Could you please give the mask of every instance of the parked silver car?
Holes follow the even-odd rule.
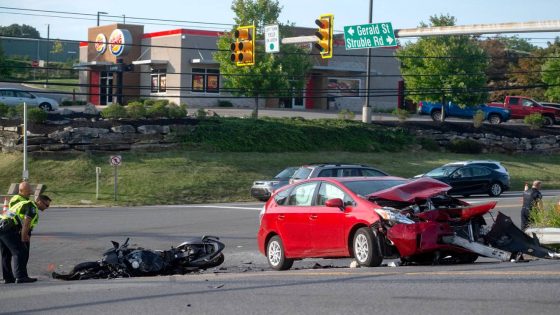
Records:
[[[252,196],[253,197],[261,201],[267,201],[275,190],[288,184],[290,179],[298,168],[299,167],[288,167],[276,175],[273,179],[267,180],[262,180],[254,181],[250,191]]]
[[[46,111],[51,111],[55,110],[59,108],[59,104],[56,100],[49,98],[38,96],[28,91],[12,88],[0,88],[0,103],[10,106],[16,106],[24,103],[31,107],[38,107]]]

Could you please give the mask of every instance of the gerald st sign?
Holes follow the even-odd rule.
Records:
[[[397,46],[397,44],[391,22],[387,22],[385,23],[364,24],[360,25],[344,26],[345,46],[347,50],[352,49],[361,49],[383,47],[390,47]]]

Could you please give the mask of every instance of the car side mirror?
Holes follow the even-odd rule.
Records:
[[[340,209],[342,211],[344,211],[344,204],[341,198],[334,198],[326,201],[325,204],[328,207],[336,207]]]

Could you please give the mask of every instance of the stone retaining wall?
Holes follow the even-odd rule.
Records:
[[[68,127],[45,134],[38,134],[28,133],[28,152],[47,151],[108,151],[145,150],[159,150],[176,147],[197,126],[176,124],[168,125],[141,125],[137,126],[126,124],[105,128],[83,127]],[[518,152],[560,152],[560,136],[544,136],[531,139],[500,136],[487,133],[468,133],[446,132],[431,130],[416,130],[412,132],[414,136],[432,139],[441,147],[447,147],[453,140],[466,139],[475,141],[483,145],[485,152],[513,153]],[[2,152],[23,151],[23,138],[19,127],[0,127],[0,147]]]

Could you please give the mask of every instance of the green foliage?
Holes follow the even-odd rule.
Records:
[[[39,108],[35,107],[36,108],[32,108],[28,109],[28,114],[27,112],[28,120],[31,122],[38,123],[42,123],[47,120],[48,115],[46,112]]]
[[[207,117],[207,113],[205,109],[201,108],[199,108],[196,113],[196,117],[199,119],[205,119]]]
[[[483,123],[485,116],[483,111],[478,109],[473,117],[473,126],[476,128],[480,128],[483,124]]]
[[[147,115],[147,111],[143,103],[142,103],[138,101],[129,102],[126,108],[127,116],[134,119],[138,119],[145,118]]]
[[[359,122],[323,119],[313,120],[265,117],[260,119],[224,118],[202,119],[192,133],[185,140],[187,144],[212,151],[257,152],[275,152],[327,150],[361,152],[397,151],[412,142],[412,137],[405,131],[401,129],[394,129],[382,128],[371,125],[366,125]]]
[[[433,151],[435,152],[440,151],[440,147],[438,143],[433,139],[431,138],[427,138],[421,137],[416,139],[416,142],[422,146],[422,150],[423,149],[427,151]]]
[[[41,38],[38,30],[30,25],[22,24],[23,25],[16,24],[12,24],[8,26],[0,26],[0,36],[14,37],[35,38]]]
[[[484,103],[487,99],[487,92],[482,92],[486,86],[487,79],[485,72],[488,64],[488,60],[485,52],[478,44],[474,37],[462,35],[460,36],[435,36],[419,38],[415,43],[409,43],[397,52],[397,56],[401,63],[401,73],[404,77],[408,89],[416,92],[416,94],[408,96],[416,103],[423,100],[434,101],[440,101],[444,95],[446,100],[457,104],[469,106]],[[455,24],[455,17],[447,16],[430,16],[431,26],[449,26]],[[428,26],[422,22],[421,27]]]
[[[154,102],[154,104],[147,109],[147,113],[148,117],[155,118],[168,117],[168,107],[167,109],[168,101],[166,100],[158,100]]]
[[[542,81],[548,85],[544,95],[550,100],[560,100],[560,76],[557,74],[560,73],[560,54],[557,53],[551,56],[552,58],[546,60],[542,67]]]
[[[174,103],[170,103],[167,107],[168,111],[168,117],[171,118],[183,118],[187,116],[186,104],[184,104],[180,106]]]
[[[402,122],[406,121],[409,118],[410,114],[407,110],[398,108],[395,108],[392,112],[393,115],[396,116],[399,121]]]
[[[64,52],[64,48],[61,41],[59,40],[55,40],[52,45],[50,53],[55,54],[61,53]]]
[[[447,148],[450,152],[459,153],[478,154],[482,152],[483,146],[483,145],[476,141],[468,139],[454,139],[448,144]]]
[[[111,104],[105,108],[101,111],[101,115],[103,118],[110,119],[116,119],[123,118],[127,117],[127,113],[126,109],[122,106],[117,104]]]
[[[532,222],[530,227],[542,228],[547,227],[560,228],[560,208],[558,205],[558,200],[554,200],[543,203],[544,209],[541,211],[535,208],[530,212],[530,217]]]
[[[232,102],[224,100],[219,100],[217,105],[219,106],[217,107],[233,107],[233,106]]]
[[[524,117],[524,123],[528,125],[530,129],[534,129],[532,130],[538,129],[543,127],[545,121],[543,116],[539,113],[533,113]]]
[[[0,117],[6,117],[9,109],[9,106],[5,105],[4,103],[0,103]]]
[[[263,45],[257,45],[255,55],[255,65],[239,67],[230,61],[230,46],[233,41],[233,28],[231,33],[227,33],[218,39],[218,50],[214,55],[214,59],[220,63],[220,73],[233,75],[223,76],[223,87],[231,90],[234,95],[256,96],[263,95],[273,95],[277,97],[288,96],[292,90],[303,90],[305,82],[305,74],[311,69],[312,65],[309,55],[304,49],[296,45],[282,45],[282,54],[266,54]],[[281,9],[279,2],[274,0],[234,0],[231,7],[235,15],[234,20],[236,25],[250,25],[255,22],[258,41],[264,39],[263,26],[269,24],[280,24],[280,37],[287,37],[288,27],[277,22]]]
[[[9,77],[11,74],[11,69],[12,69],[9,65],[6,59],[3,48],[2,49],[2,44],[0,41],[0,79],[4,79]]]
[[[355,116],[354,112],[351,111],[347,109],[342,109],[344,110],[339,111],[338,115],[338,119],[341,120],[354,120]]]

